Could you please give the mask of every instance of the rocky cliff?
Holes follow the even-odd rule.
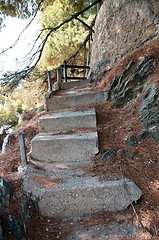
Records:
[[[98,13],[95,25],[95,32],[93,44],[92,48],[91,67],[91,72],[90,77],[93,78],[98,75],[102,71],[107,70],[111,68],[124,56],[128,53],[159,38],[159,0],[105,0],[101,6],[99,13]]]

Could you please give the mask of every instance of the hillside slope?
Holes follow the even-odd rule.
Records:
[[[78,224],[89,226],[97,224],[105,224],[110,222],[116,224],[119,219],[124,222],[128,221],[127,215],[136,222],[138,217],[144,228],[137,239],[156,239],[159,234],[157,230],[159,227],[159,163],[159,150],[158,146],[159,140],[159,100],[158,96],[159,84],[159,41],[154,41],[148,45],[137,50],[129,54],[123,59],[112,69],[97,76],[95,82],[89,85],[92,91],[106,90],[109,99],[104,103],[94,105],[97,115],[97,129],[99,136],[99,154],[95,157],[93,165],[85,171],[102,179],[117,179],[123,176],[133,180],[142,191],[143,195],[141,201],[136,205],[132,206],[127,210],[118,215],[107,212],[103,212],[98,215],[89,216],[85,222],[79,220]],[[11,140],[7,154],[0,155],[0,163],[1,177],[10,181],[12,190],[10,203],[9,214],[20,219],[20,208],[23,197],[21,186],[22,179],[18,168],[21,164],[18,139],[18,133],[24,133],[27,152],[30,152],[31,140],[38,132],[38,126],[37,119],[46,112],[42,112],[12,134]],[[32,214],[31,219],[32,223],[31,227],[27,229],[26,239],[66,239],[65,237],[72,228],[71,221],[62,222],[61,220],[53,219],[45,219],[37,214]],[[53,229],[47,233],[48,223],[54,225]],[[85,106],[74,110],[82,110],[91,108],[93,106]],[[134,209],[135,207],[137,215],[135,215]],[[7,239],[13,239],[12,237]]]

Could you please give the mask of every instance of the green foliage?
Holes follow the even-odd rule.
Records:
[[[8,95],[1,95],[0,100],[0,126],[7,124],[12,125],[16,124],[21,113],[37,107],[41,106],[46,91],[46,86],[44,73],[44,69],[56,67],[61,64],[64,60],[69,58],[76,50],[83,41],[88,33],[87,29],[83,24],[76,20],[72,20],[50,36],[45,47],[41,63],[45,67],[41,70],[38,66],[33,73],[29,75],[28,79],[20,83],[24,78],[16,73],[6,73],[6,78],[4,75],[4,82],[1,82],[1,93],[7,92]],[[55,27],[67,19],[72,15],[90,4],[90,0],[46,0],[41,7],[41,24],[42,28]],[[5,16],[10,16],[24,18],[29,17],[34,11],[40,1],[41,0],[17,0],[13,1],[3,0],[0,3],[0,29],[2,26]],[[96,12],[94,9],[83,14],[79,17],[89,25],[93,18]],[[44,39],[48,31],[46,30],[43,34],[42,39]],[[7,74],[11,74],[11,78],[7,78]],[[8,92],[11,88],[12,92]],[[40,107],[37,111],[41,111]]]
[[[87,28],[81,23],[77,20],[73,20],[63,26],[57,31],[52,33],[48,40],[44,50],[41,62],[48,70],[50,66],[51,68],[56,67],[62,63],[62,62],[70,57],[84,40],[88,33]],[[45,11],[41,15],[41,25],[43,29],[54,27],[61,23],[67,19],[74,14],[82,9],[84,4],[88,4],[88,1],[80,1],[80,4],[76,2],[68,0],[55,0],[53,4],[46,7]],[[94,17],[95,13],[95,9],[94,12],[90,14],[90,13],[83,14],[80,18],[89,25]],[[48,32],[47,29],[42,37],[43,40]]]
[[[17,16],[26,17],[30,15],[31,13],[29,7],[30,3],[32,6],[36,3],[32,0],[29,1],[25,0],[21,0],[11,1],[3,0],[0,2],[0,6],[1,12],[7,15],[13,16]]]
[[[1,102],[2,100],[3,104],[0,104],[0,119],[2,120],[0,124],[0,128],[3,125],[13,125],[17,123],[18,119],[17,107],[15,101],[9,97],[8,96],[5,96],[1,97]]]
[[[16,17],[21,18],[27,18],[34,14],[35,10],[40,2],[42,1],[38,0],[1,0],[0,3],[0,28],[3,27],[4,21],[6,16]],[[89,2],[93,2],[89,0],[81,0],[77,1],[73,0],[70,0],[69,2],[75,5],[77,9],[81,9],[86,6],[84,5],[91,3]],[[40,10],[43,11],[44,11],[48,8],[47,7],[53,4],[54,0],[43,0]],[[66,11],[68,10],[67,6],[65,6],[65,0],[63,0],[59,1],[63,4],[63,10]]]
[[[27,111],[31,109],[36,108],[42,105],[42,102],[44,98],[44,94],[46,93],[46,84],[42,82],[44,81],[43,75],[41,78],[33,74],[30,77],[30,79],[22,83],[19,88],[14,91],[11,95],[12,98],[18,100],[18,102],[17,107],[18,105],[17,111]]]
[[[44,83],[44,75],[40,76],[40,72],[36,69],[32,75],[16,89],[15,90],[11,92],[7,92],[7,93],[3,95],[3,94],[0,95],[0,126],[8,124],[10,125],[14,125],[18,122],[19,116],[20,113],[27,111],[31,109],[36,108],[42,105],[42,102],[44,98],[44,95],[46,91],[46,83]],[[3,93],[7,91],[5,87],[2,92],[2,89],[1,92]]]
[[[39,1],[33,0],[14,0],[16,1],[10,0],[1,0],[0,3],[0,29],[3,26],[4,20],[6,16],[16,17],[23,18],[27,18],[31,16],[33,14],[38,2]]]
[[[23,110],[22,108],[22,104],[19,104],[17,107],[17,112],[20,114],[22,114]]]
[[[43,108],[43,106],[42,106],[38,107],[38,108],[36,112],[37,113],[41,112]]]

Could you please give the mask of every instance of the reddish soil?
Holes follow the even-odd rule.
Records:
[[[143,227],[142,236],[146,237],[138,239],[159,239],[159,166],[158,162],[159,158],[159,151],[158,144],[152,138],[148,138],[133,146],[128,146],[127,141],[131,136],[135,136],[143,131],[144,127],[138,116],[139,109],[142,101],[142,94],[128,106],[121,109],[115,109],[110,101],[92,106],[91,107],[95,107],[97,114],[97,129],[99,136],[99,146],[100,150],[99,154],[95,157],[93,166],[85,171],[93,175],[99,176],[100,179],[117,179],[123,176],[130,179],[136,183],[143,193],[141,200],[135,205],[130,206],[128,210],[124,211],[120,216],[124,216],[129,213],[136,222],[138,218]],[[42,115],[47,113],[43,112],[36,116],[26,124],[13,133],[7,154],[0,155],[0,167],[1,177],[8,179],[11,183],[12,192],[10,204],[9,214],[20,217],[20,205],[23,198],[23,194],[20,187],[22,180],[17,173],[17,169],[21,164],[18,137],[19,132],[24,132],[26,149],[29,153],[31,145],[31,140],[38,132],[38,126],[37,119]],[[39,215],[32,215],[32,227],[28,230],[26,239],[48,239],[52,240],[57,239],[65,239],[65,236],[72,227],[69,221],[63,224],[61,220],[44,218]],[[135,51],[130,54],[111,70],[107,72],[105,76],[99,84],[93,82],[91,90],[95,89],[99,90],[104,89],[108,91],[111,83],[116,75],[119,76],[132,58],[137,62],[141,60],[141,57],[148,56],[153,56],[159,63],[159,40],[147,46]],[[116,217],[112,213],[106,212],[90,216],[86,222],[80,222],[88,226],[99,224],[106,224],[106,219],[116,222]],[[99,160],[103,150],[112,147],[117,148],[117,155],[113,159],[104,161]],[[159,69],[157,64],[151,81],[155,82],[159,87]],[[90,108],[90,105],[85,107],[74,110],[85,110]],[[152,238],[146,238],[147,233],[151,234]],[[122,153],[124,148],[127,150],[125,155]],[[133,110],[128,113],[127,110],[131,108]],[[43,179],[43,184],[47,183]],[[47,229],[50,228],[48,234]],[[77,131],[83,131],[81,129]]]

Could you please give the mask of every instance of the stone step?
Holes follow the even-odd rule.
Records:
[[[38,205],[41,213],[44,217],[57,217],[61,218],[66,217],[73,217],[82,216],[88,214],[96,213],[104,210],[113,211],[120,211],[125,209],[134,201],[138,200],[142,194],[139,188],[130,180],[123,178],[119,180],[107,181],[106,180],[100,181],[98,177],[94,177],[87,175],[81,170],[74,170],[70,169],[64,170],[56,170],[53,172],[46,171],[42,171],[35,169],[30,169],[30,166],[27,166],[27,174],[24,175],[24,179],[23,184],[24,191],[32,192],[32,195],[39,199]]]
[[[86,215],[82,217],[77,217],[69,219],[64,219],[65,225],[64,227],[63,225],[63,233],[65,230],[69,233],[62,239],[65,240],[117,240],[122,239],[141,240],[152,239],[152,237],[150,233],[146,232],[146,236],[144,237],[143,229],[140,224],[136,221],[133,221],[133,223],[131,223],[132,221],[133,215],[120,212],[121,213],[111,214],[113,215],[112,219],[110,216],[110,218],[106,217],[105,221],[103,221],[103,214]],[[68,224],[70,224],[69,220],[71,220],[71,228],[69,232],[68,231]],[[87,224],[80,224],[83,222],[87,222]]]
[[[54,135],[47,133],[42,133],[37,135],[32,141],[32,146],[30,156],[34,161],[34,162],[38,162],[44,166],[48,164],[51,164],[55,166],[62,164],[65,166],[69,166],[73,166],[77,166],[81,164],[86,163],[86,165],[90,164],[92,159],[94,155],[98,153],[98,136],[96,130],[95,132],[85,133],[72,134]]]
[[[89,92],[76,90],[72,90],[72,91],[65,92],[65,94],[60,96],[61,95],[54,95],[53,97],[49,98],[45,98],[45,109],[48,111],[58,111],[60,110],[74,108],[86,105],[90,105],[102,102],[105,102],[107,99],[107,93],[103,91],[97,92]]]
[[[85,80],[75,81],[65,82],[67,83],[61,82],[59,85],[59,89],[64,90],[70,89],[76,87],[85,85],[89,83],[89,80],[87,79]]]
[[[49,132],[56,133],[64,131],[67,131],[79,128],[96,128],[96,113],[94,109],[90,111],[66,112],[64,112],[54,113],[43,116],[39,118],[39,132]]]

